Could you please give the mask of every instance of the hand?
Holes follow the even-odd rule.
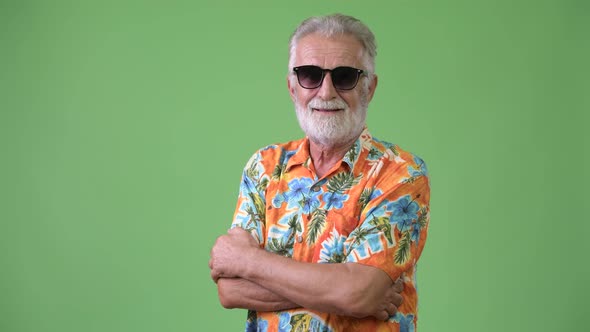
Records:
[[[401,294],[404,288],[402,277],[400,277],[387,289],[383,297],[381,303],[377,307],[375,312],[372,316],[379,320],[384,321],[388,320],[390,316],[396,315],[395,314],[403,301],[403,298]]]
[[[257,242],[250,233],[238,227],[229,230],[227,234],[218,237],[211,251],[211,257],[209,262],[209,266],[211,270],[211,277],[216,283],[219,278],[224,277],[229,278],[240,277],[240,272],[251,257],[253,252],[260,249]]]

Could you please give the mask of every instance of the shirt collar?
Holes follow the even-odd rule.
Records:
[[[306,138],[302,140],[295,153],[288,161],[286,167],[287,172],[291,167],[299,165],[308,165],[311,160],[309,149],[309,141],[308,137],[304,137]]]
[[[362,148],[371,144],[372,137],[368,130],[369,129],[365,126],[358,139],[353,144],[351,148],[347,151],[342,160],[346,164],[347,164],[350,170],[353,170],[356,164],[359,160],[359,156]],[[309,138],[305,137],[301,142],[293,156],[288,160],[286,167],[288,171],[291,167],[299,165],[308,166],[311,162],[311,157],[309,149]]]

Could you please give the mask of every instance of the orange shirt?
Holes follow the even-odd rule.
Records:
[[[370,318],[358,319],[300,308],[275,312],[249,312],[246,331],[415,331],[417,319],[416,264],[424,246],[429,222],[429,181],[425,164],[420,158],[392,144],[374,139],[366,129],[340,162],[322,178],[318,178],[314,170],[309,151],[309,142],[307,138],[261,149],[253,155],[244,169],[237,206],[232,227],[241,227],[251,232],[265,250],[303,262],[318,263],[336,263],[351,262],[373,266],[382,269],[394,280],[401,276],[404,282],[403,301],[397,313],[386,322]],[[347,287],[334,280],[334,287]]]

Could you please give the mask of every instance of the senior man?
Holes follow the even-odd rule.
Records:
[[[304,139],[268,146],[256,152],[248,162],[244,170],[232,229],[218,238],[212,249],[210,262],[211,276],[217,284],[220,301],[224,307],[249,309],[246,331],[415,331],[417,319],[416,264],[424,246],[429,222],[429,182],[424,162],[418,157],[393,144],[372,137],[365,125],[366,112],[378,83],[374,70],[376,46],[373,34],[361,21],[349,16],[337,14],[306,19],[291,36],[287,83],[300,125],[306,135]]]

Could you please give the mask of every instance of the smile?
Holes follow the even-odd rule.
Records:
[[[311,109],[315,112],[323,112],[327,113],[332,112],[342,111],[344,109],[331,109],[317,108],[313,108]]]

